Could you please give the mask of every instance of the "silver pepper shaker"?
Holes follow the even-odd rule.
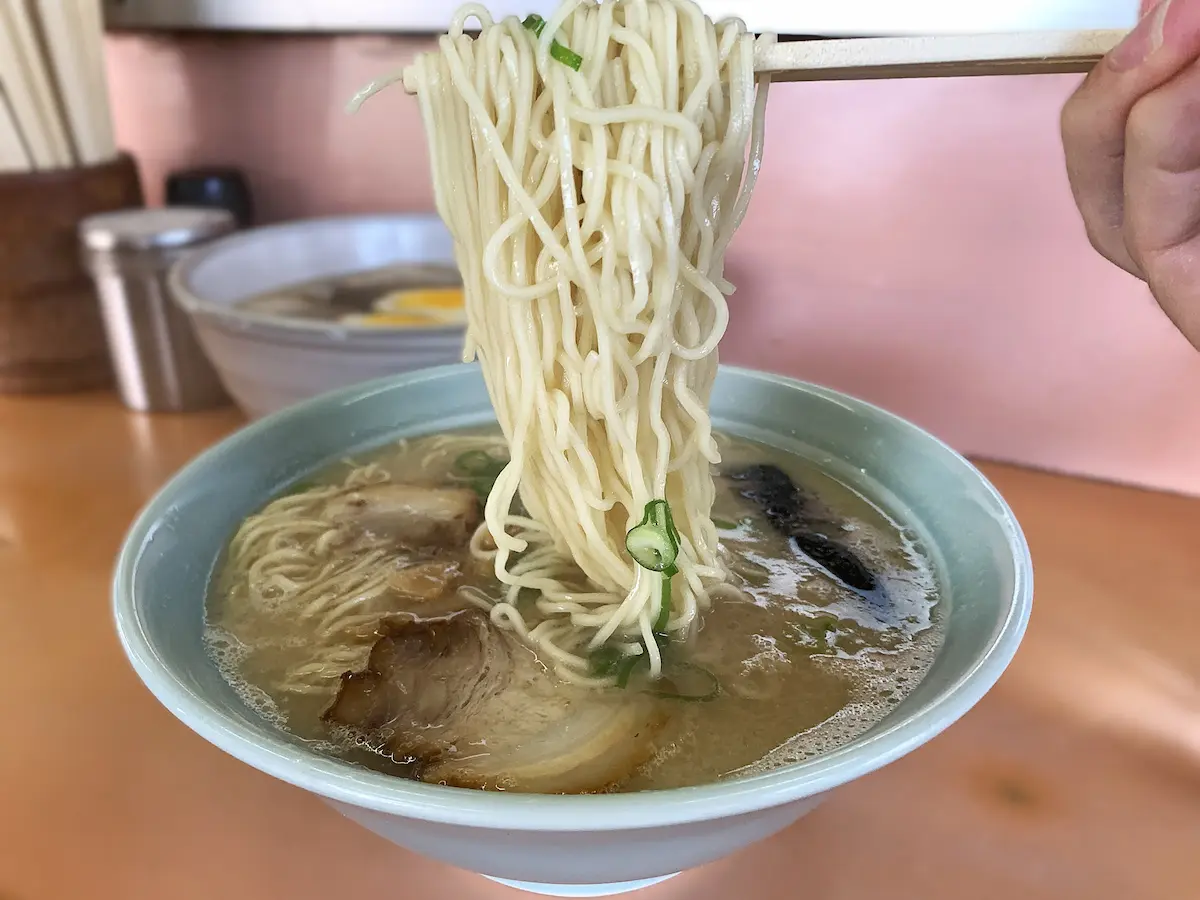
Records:
[[[197,340],[187,314],[173,300],[165,279],[175,260],[202,243],[236,230],[235,218],[227,210],[175,207],[155,209],[131,209],[92,216],[80,221],[79,234],[86,262],[97,288],[105,331],[121,397],[126,406],[139,411],[191,411],[225,404],[230,400]]]

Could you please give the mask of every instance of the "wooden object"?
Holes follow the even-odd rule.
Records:
[[[0,173],[26,171],[31,168],[31,161],[6,95],[0,86]]]
[[[1120,30],[1093,30],[1089,31],[1047,31],[1019,33],[880,38],[831,39],[818,38],[778,43],[758,43],[754,68],[758,74],[769,74],[773,81],[819,81],[1071,73],[1086,73],[1127,34]],[[405,72],[404,85],[408,93],[415,93],[415,85]]]
[[[62,102],[76,161],[84,165],[92,165],[112,158],[115,148],[101,43],[103,32],[99,0],[89,0],[68,4],[58,0],[36,0],[36,8]]]
[[[0,0],[0,81],[8,97],[34,165],[40,169],[72,166],[73,155],[51,68],[44,56],[31,10],[22,0]]]
[[[1199,501],[993,465],[983,468],[1013,506],[1031,543],[1037,576],[1035,609],[1024,644],[1009,671],[976,709],[925,747],[840,791],[788,831],[730,858],[632,896],[644,900],[1189,900],[1200,883],[1200,749],[1197,745],[1200,613]],[[0,397],[0,653],[8,678],[0,703],[7,730],[0,744],[0,892],[6,900],[240,900],[356,898],[519,900],[526,896],[404,851],[350,822],[315,797],[247,767],[182,726],[137,680],[114,638],[109,595],[113,557],[133,515],[175,470],[244,421],[232,410],[149,417],[126,411],[107,393],[45,398]]]
[[[103,24],[101,0],[0,0],[0,98],[4,98],[0,112],[0,171],[56,169],[112,161],[117,155],[112,126],[103,51]]]
[[[779,43],[760,43],[756,56],[755,71],[778,81],[805,81],[1072,73],[1087,72],[1124,37],[1125,31],[1035,32],[1004,35],[993,34],[827,40],[820,39]]]
[[[113,161],[92,167],[0,175],[0,392],[49,392],[85,389],[109,383],[112,375],[93,282],[82,264],[76,231],[79,220],[94,213],[144,205],[135,162],[126,154]]]

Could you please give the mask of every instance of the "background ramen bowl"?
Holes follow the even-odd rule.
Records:
[[[385,215],[312,219],[241,231],[206,245],[180,260],[170,275],[171,292],[191,318],[199,339],[229,393],[243,410],[255,418],[321,393],[396,373],[460,361],[464,335],[463,326],[411,328],[343,325],[332,321],[266,316],[237,309],[238,303],[260,294],[311,280],[348,275],[405,263],[455,266],[451,236],[435,215]]]
[[[803,453],[916,527],[940,574],[948,611],[946,641],[924,681],[882,723],[837,751],[762,775],[686,789],[592,796],[545,796],[479,792],[411,782],[324,757],[260,719],[227,685],[205,653],[200,634],[206,586],[215,561],[237,524],[295,478],[345,455],[398,437],[494,421],[481,374],[475,366],[455,366],[383,380],[306,402],[248,427],[197,458],[168,483],[134,523],[118,561],[114,585],[116,623],[123,645],[139,676],[166,707],[205,739],[264,772],[313,792],[362,825],[412,851],[528,889],[568,896],[591,896],[638,887],[718,858],[783,829],[813,808],[827,792],[893,761],[931,739],[972,707],[996,681],[1017,649],[1031,609],[1032,577],[1027,545],[1007,505],[978,471],[939,441],[898,417],[836,392],[768,375],[723,368],[713,396],[713,417],[722,429]]]

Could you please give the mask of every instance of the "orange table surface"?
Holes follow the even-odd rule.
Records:
[[[1200,888],[1200,501],[999,466],[984,465],[1027,529],[1036,567],[1036,606],[1027,638],[1011,669],[983,702],[950,730],[910,756],[834,794],[822,807],[780,835],[726,860],[644,891],[647,900],[720,900],[752,894],[764,900],[891,898],[898,900],[1195,900]],[[115,552],[135,512],[180,464],[243,422],[233,410],[149,417],[127,412],[108,393],[66,397],[0,398],[0,722],[0,900],[236,900],[356,898],[518,898],[518,893],[406,852],[348,822],[316,798],[247,767],[193,735],[150,696],[125,662],[111,625],[109,582]]]

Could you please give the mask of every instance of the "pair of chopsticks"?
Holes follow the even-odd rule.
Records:
[[[1128,33],[1120,30],[1090,30],[912,37],[837,39],[818,38],[774,43],[760,42],[756,50],[755,71],[778,81],[819,81],[1067,73],[1086,73]],[[406,79],[405,86],[410,93],[416,92],[413,83]]]
[[[43,170],[101,163],[116,156],[103,57],[103,22],[100,0],[0,0],[0,172]]]
[[[776,43],[760,43],[756,51],[755,70],[779,81],[807,81],[1071,73],[1086,73],[1128,33],[1120,30],[1093,30],[1089,31],[1051,31],[1018,33],[851,39],[818,39]]]

